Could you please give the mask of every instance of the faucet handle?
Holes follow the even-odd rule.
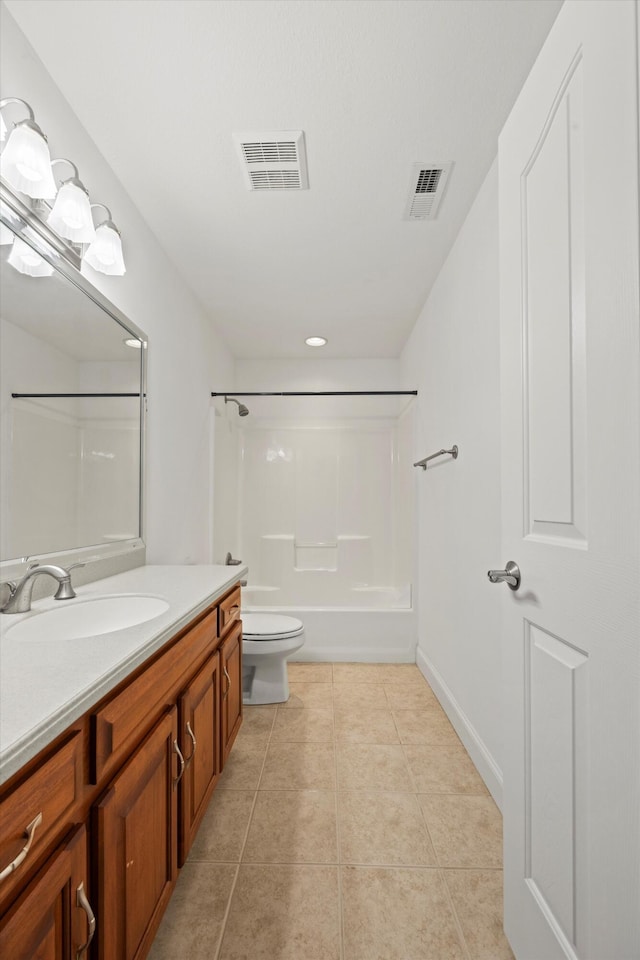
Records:
[[[68,572],[76,568],[86,567],[86,562],[77,562],[70,565],[66,568]]]

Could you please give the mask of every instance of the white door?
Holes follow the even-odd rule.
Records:
[[[640,956],[640,330],[638,307],[638,138],[637,7],[633,0],[567,0],[504,128],[499,147],[502,358],[503,555],[499,566],[515,560],[523,578],[517,593],[503,583],[503,635],[506,700],[504,769],[505,879],[505,928],[518,960],[637,960]]]

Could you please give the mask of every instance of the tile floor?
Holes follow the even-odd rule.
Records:
[[[501,816],[438,702],[416,666],[405,664],[299,664],[289,664],[291,698],[282,706],[246,707],[243,725],[151,951],[150,960],[513,960],[502,930]]]

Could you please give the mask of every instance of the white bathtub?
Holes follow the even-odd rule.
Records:
[[[417,643],[417,620],[414,609],[405,602],[410,599],[410,589],[404,591],[394,588],[369,588],[350,591],[349,604],[337,606],[310,606],[282,603],[282,592],[276,588],[250,585],[243,589],[243,609],[249,612],[278,613],[299,618],[305,624],[305,644],[296,655],[296,660],[309,661],[414,662]]]

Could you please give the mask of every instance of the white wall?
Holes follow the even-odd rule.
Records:
[[[485,181],[425,305],[401,358],[404,383],[418,388],[414,460],[456,443],[461,451],[457,461],[444,457],[424,471],[416,470],[418,493],[419,581],[417,585],[419,616],[418,663],[432,682],[497,801],[501,792],[501,670],[499,590],[486,579],[487,568],[500,566],[508,559],[500,556],[500,431],[498,245],[498,170],[496,161]]]
[[[146,534],[148,562],[203,562],[210,558],[210,454],[209,393],[217,381],[233,387],[233,359],[227,347],[216,334],[208,316],[184,283],[129,197],[85,131],[3,4],[0,58],[0,84],[3,96],[22,97],[32,105],[37,121],[48,135],[52,156],[73,159],[94,201],[107,203],[122,233],[128,273],[120,279],[90,272],[94,284],[149,336]]]

